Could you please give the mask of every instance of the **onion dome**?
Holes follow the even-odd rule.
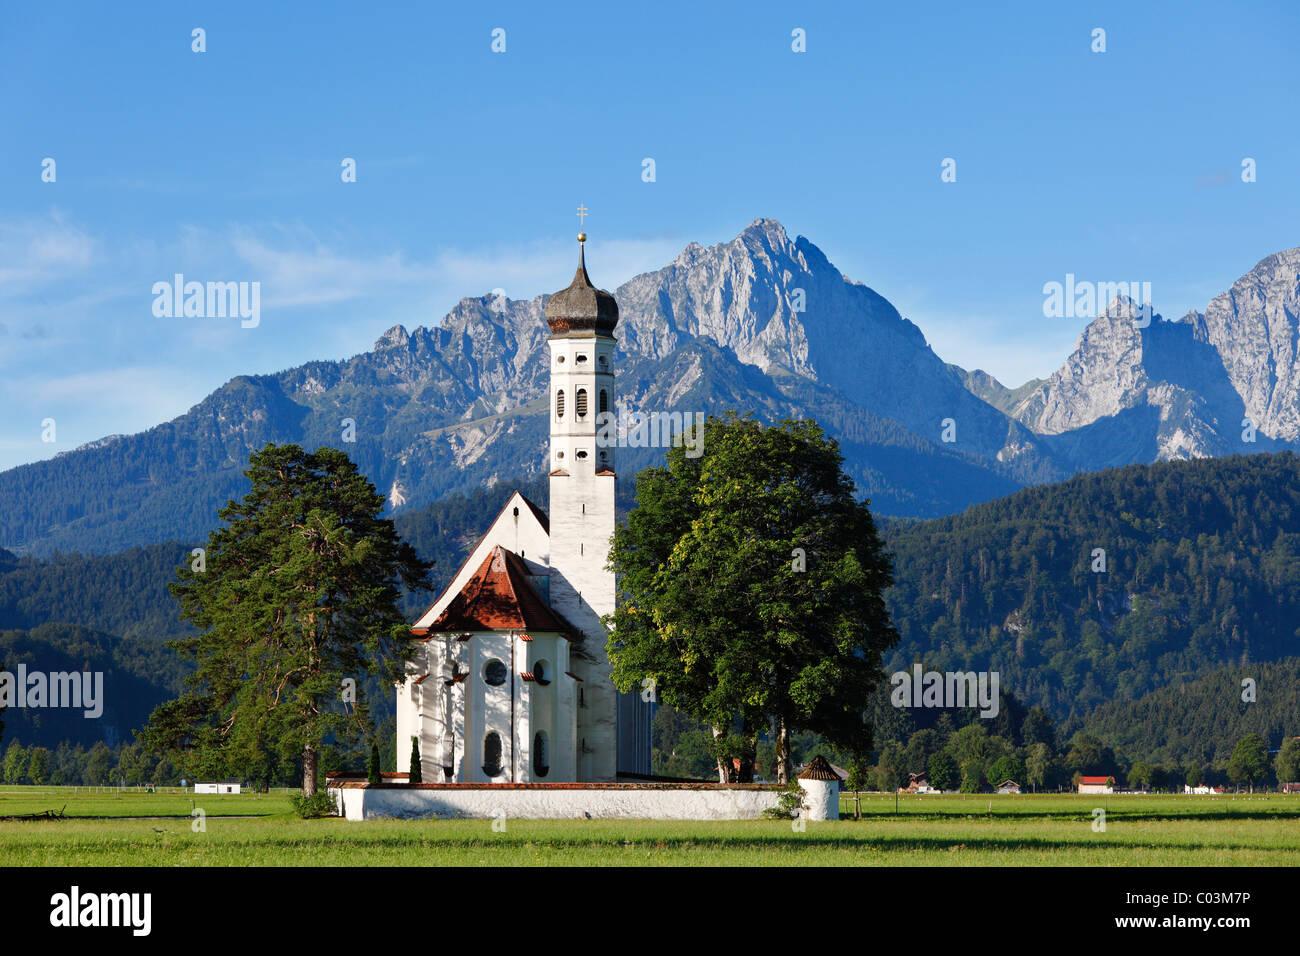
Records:
[[[545,316],[553,335],[561,336],[580,335],[599,335],[612,336],[618,320],[618,308],[614,295],[594,287],[585,268],[584,245],[586,233],[579,233],[580,254],[578,267],[573,280],[568,287],[552,295],[545,305]]]

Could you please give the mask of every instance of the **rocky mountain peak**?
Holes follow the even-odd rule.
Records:
[[[374,351],[406,347],[409,343],[410,337],[405,327],[399,324],[388,329],[375,343]]]

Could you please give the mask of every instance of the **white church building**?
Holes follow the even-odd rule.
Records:
[[[598,414],[614,410],[614,370],[618,309],[614,296],[593,286],[585,268],[584,234],[579,234],[579,265],[571,285],[547,299],[545,314],[549,327],[549,515],[516,491],[440,596],[411,628],[423,644],[397,691],[397,748],[400,770],[405,770],[411,737],[418,737],[424,783],[504,783],[613,782],[620,774],[649,775],[651,706],[634,694],[619,694],[610,680],[603,617],[615,611],[615,577],[605,566],[615,523],[615,447],[597,447]]]

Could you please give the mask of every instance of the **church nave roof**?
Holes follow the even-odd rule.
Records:
[[[439,633],[457,631],[531,630],[558,632],[569,634],[576,633],[573,627],[546,604],[529,582],[529,569],[521,557],[497,544],[446,608],[428,627],[415,630],[416,634]]]

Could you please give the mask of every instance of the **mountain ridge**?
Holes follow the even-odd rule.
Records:
[[[1292,366],[1268,376],[1225,363],[1223,351],[1241,338],[1261,362],[1260,337],[1290,327],[1300,255],[1274,254],[1194,317],[1141,329],[1114,303],[1085,330],[1063,369],[1035,386],[1009,390],[988,376],[942,362],[917,326],[868,285],[845,277],[809,239],[789,236],[776,219],[757,219],[733,239],[707,247],[691,242],[665,267],[633,277],[618,287],[617,405],[628,411],[752,412],[762,419],[814,416],[843,444],[847,470],[880,513],[932,518],[1028,486],[1111,465],[1243,450],[1231,440],[1232,399],[1239,381],[1262,418],[1255,452],[1283,446],[1268,431],[1294,432],[1281,384],[1292,380]],[[38,555],[58,549],[103,553],[165,539],[200,539],[215,522],[216,509],[243,489],[247,454],[268,442],[341,447],[388,498],[393,513],[502,481],[527,481],[542,475],[547,441],[545,294],[522,300],[486,295],[463,298],[433,326],[390,326],[370,350],[339,361],[317,360],[272,374],[237,376],[173,420],[134,435],[106,437],[51,459],[0,472],[0,546]],[[628,477],[660,458],[662,449],[619,448],[616,467]],[[1255,331],[1243,339],[1229,329],[1231,315]]]

